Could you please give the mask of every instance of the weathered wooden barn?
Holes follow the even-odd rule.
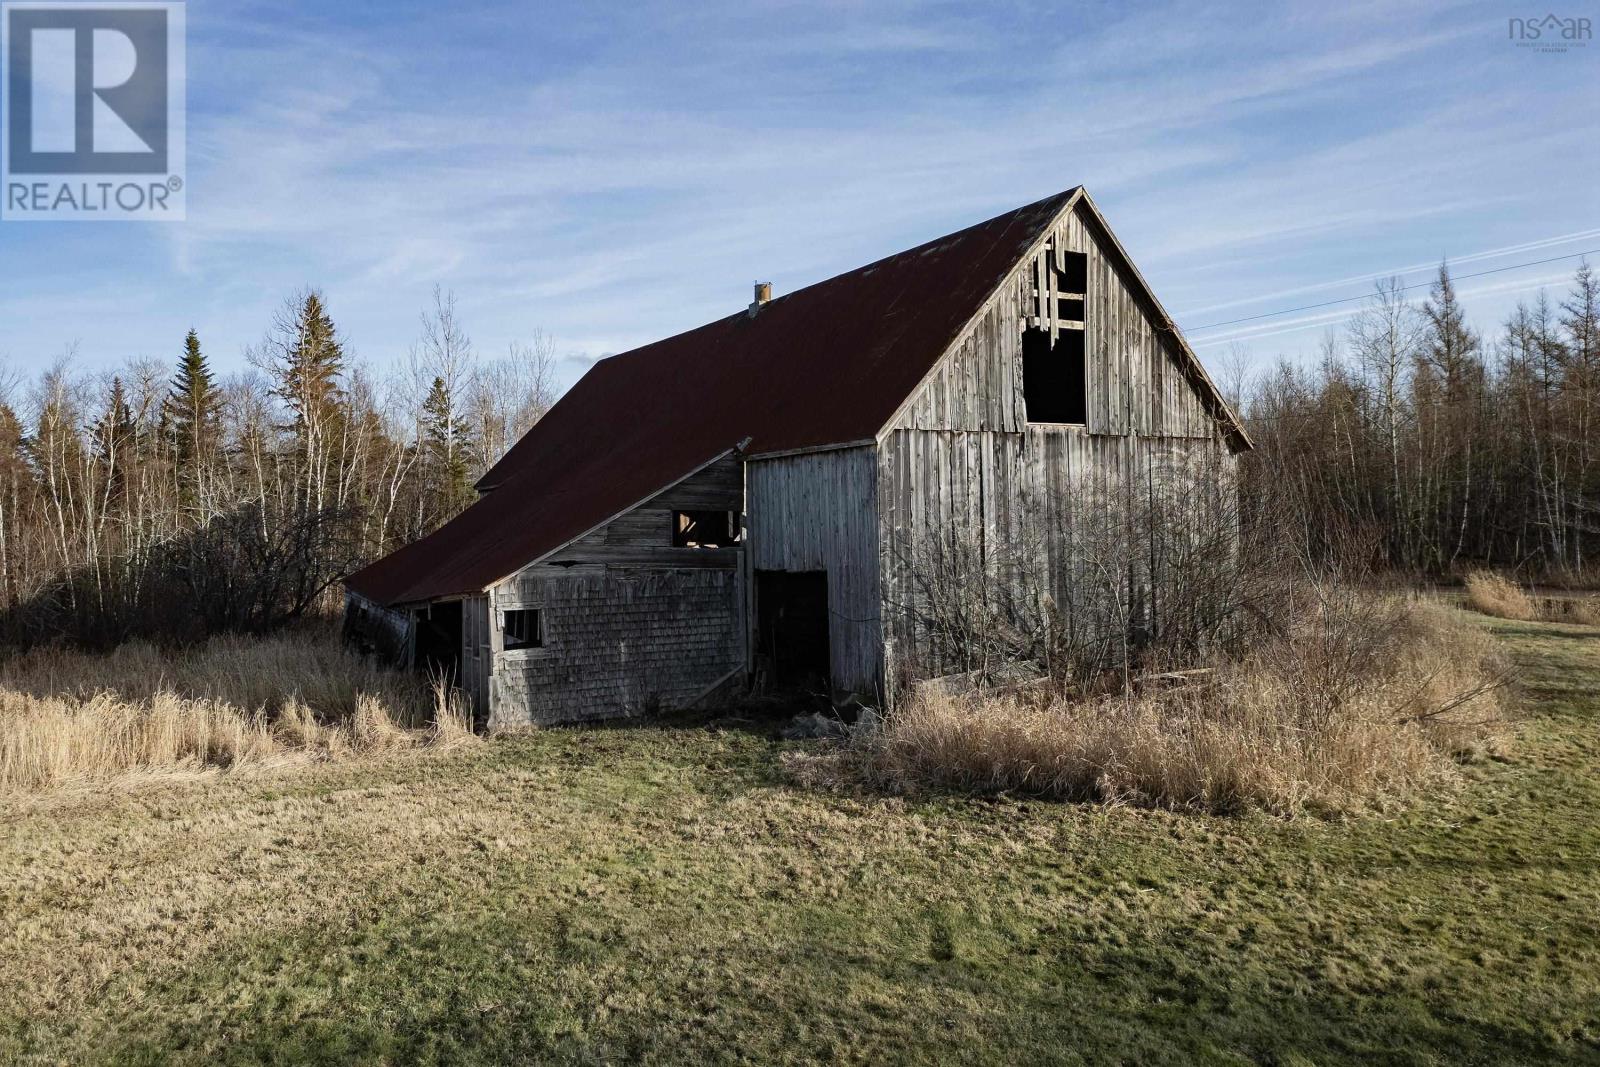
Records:
[[[1075,485],[1101,471],[1139,469],[1151,452],[1202,451],[1223,457],[1223,478],[1249,442],[1240,424],[1083,189],[1074,189],[776,299],[759,287],[750,308],[696,329],[598,362],[479,483],[480,499],[447,526],[348,578],[350,630],[412,662],[455,669],[482,722],[495,726],[582,720],[693,706],[762,676],[822,678],[836,691],[881,696],[893,664],[916,640],[898,613],[906,541],[918,530],[963,527],[1001,544],[1018,526],[1024,496],[1045,491],[1071,502]]]

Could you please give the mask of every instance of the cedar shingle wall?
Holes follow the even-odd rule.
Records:
[[[495,655],[493,727],[611,718],[683,707],[744,662],[734,570],[665,571],[588,567],[529,575],[496,595],[497,610],[535,606],[542,611],[546,647]]]
[[[495,587],[488,617],[493,664],[487,683],[492,727],[613,718],[686,706],[745,662],[744,623],[738,580],[743,548],[673,548],[672,511],[706,509],[743,513],[743,465],[729,455],[552,555],[549,561],[527,567]],[[532,607],[541,610],[545,647],[504,653],[501,612]]]

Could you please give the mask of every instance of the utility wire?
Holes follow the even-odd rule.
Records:
[[[1185,330],[1185,332],[1198,332],[1215,328],[1263,319],[1355,301],[1370,299],[1370,293],[1358,296],[1347,297],[1313,304],[1214,323]],[[1585,256],[1600,254],[1600,248],[1586,251],[1451,277],[1452,282],[1471,279],[1513,270],[1552,263]],[[1435,281],[1431,280],[1400,287],[1393,292],[1401,292],[1434,285]]]

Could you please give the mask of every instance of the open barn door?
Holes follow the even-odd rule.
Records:
[[[462,683],[463,611],[462,601],[435,602],[416,612],[414,663],[417,669],[432,679],[444,679],[450,686],[458,686]]]
[[[782,686],[817,686],[826,691],[830,684],[830,639],[827,576],[825,571],[800,572],[756,570],[757,650],[775,684]]]

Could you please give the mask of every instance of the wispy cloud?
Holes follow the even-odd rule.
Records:
[[[1345,306],[1268,320],[1224,332],[1187,338],[1195,351],[1222,346],[1231,346],[1310,332],[1321,334],[1328,329],[1341,326],[1362,313],[1364,309],[1360,301],[1355,301]],[[1541,290],[1562,289],[1572,281],[1572,273],[1545,273],[1537,276],[1459,287],[1457,297],[1464,301],[1493,296],[1512,295],[1524,298]]]
[[[346,332],[376,362],[403,353],[433,283],[455,287],[478,344],[492,350],[537,328],[554,335],[574,374],[592,359],[736,310],[756,276],[788,290],[1069,185],[1087,183],[1167,303],[1191,317],[1336,291],[1384,275],[1555,247],[1600,220],[1585,94],[1597,57],[1536,57],[1503,47],[1501,14],[1486,5],[1296,5],[1268,10],[1043,8],[1020,2],[1000,5],[850,4],[631,5],[625,13],[588,6],[394,6],[377,18],[358,5],[236,4],[191,11],[190,222],[165,229],[0,227],[0,302],[13,350],[53,349],[78,336],[90,360],[168,349],[194,323],[225,358],[257,335],[283,293],[306,283],[323,285]],[[1278,322],[1240,337],[1297,352],[1308,329]],[[1483,315],[1501,315],[1497,290],[1484,292]]]
[[[1374,282],[1393,277],[1405,277],[1423,271],[1432,273],[1446,262],[1454,272],[1464,266],[1490,261],[1524,257],[1531,253],[1547,253],[1572,246],[1588,246],[1600,239],[1600,228],[1591,228],[1497,248],[1441,257],[1440,259],[1378,269],[1370,273],[1328,280],[1188,309],[1177,317],[1182,321],[1198,321],[1199,316],[1228,309],[1275,302],[1325,291],[1346,288],[1352,285],[1369,285]],[[1204,327],[1189,326],[1191,330]]]

